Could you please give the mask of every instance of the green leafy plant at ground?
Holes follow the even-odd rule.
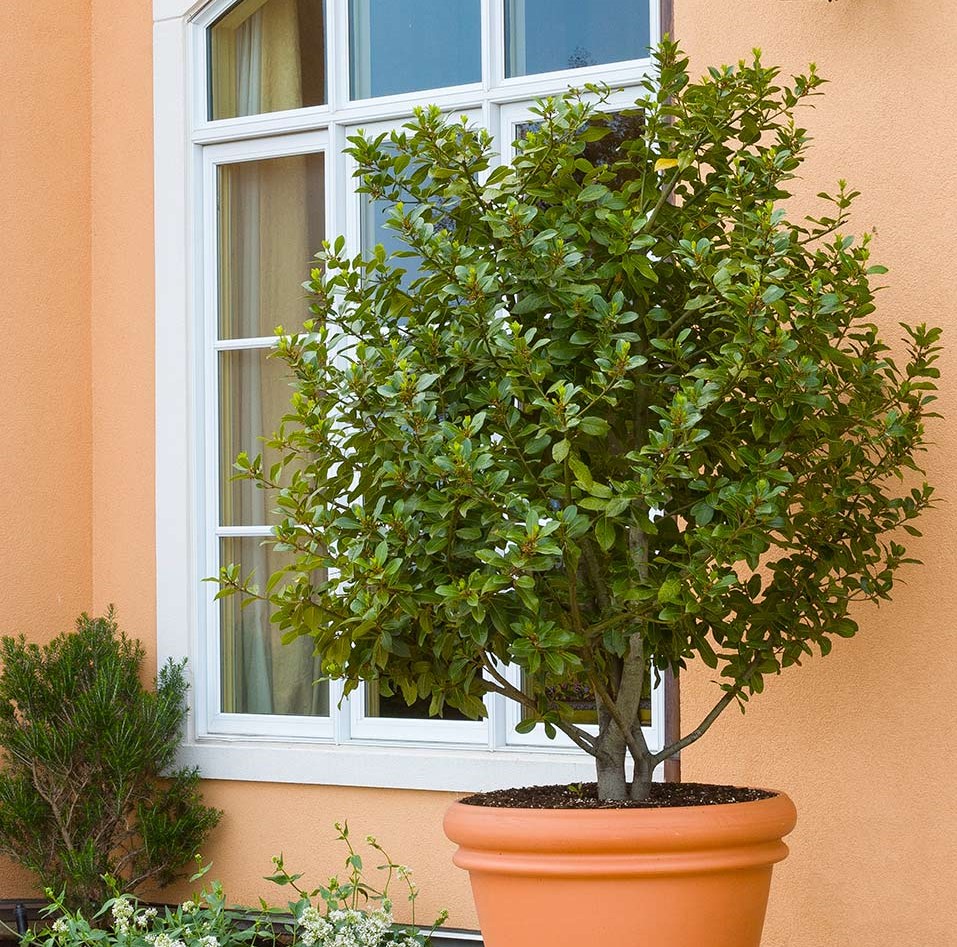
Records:
[[[223,885],[214,881],[181,906],[161,908],[141,905],[135,898],[117,891],[89,919],[82,910],[74,910],[52,892],[47,915],[55,918],[48,928],[27,935],[23,944],[38,947],[241,947],[298,947],[429,947],[432,932],[445,920],[444,911],[428,933],[414,928],[414,907],[418,892],[408,868],[394,862],[372,835],[365,839],[378,860],[385,860],[376,870],[383,876],[381,889],[370,881],[361,855],[352,842],[347,824],[337,825],[338,836],[348,849],[345,878],[333,877],[327,884],[308,892],[298,885],[301,875],[287,872],[282,855],[274,859],[274,874],[265,879],[293,890],[298,896],[283,909],[269,909],[264,901],[258,910],[227,906]],[[412,926],[395,923],[390,888],[395,880],[403,885],[412,908]],[[210,869],[206,865],[190,878],[199,881]],[[106,879],[116,890],[116,879]]]
[[[308,891],[297,885],[301,875],[288,874],[281,856],[274,858],[275,873],[267,879],[281,885],[289,885],[299,896],[299,900],[288,905],[296,921],[294,934],[303,947],[426,947],[431,941],[431,935],[448,917],[444,910],[432,925],[429,934],[416,930],[415,904],[419,893],[408,867],[394,862],[374,836],[366,836],[365,843],[383,864],[375,866],[377,871],[385,874],[381,888],[375,887],[367,878],[363,858],[352,842],[347,823],[336,823],[338,838],[348,849],[345,881],[334,876],[328,884]],[[403,886],[410,907],[411,925],[395,924],[390,889],[395,881]]]
[[[220,593],[267,598],[286,640],[311,635],[328,674],[417,700],[429,696],[433,714],[450,705],[478,718],[490,691],[524,705],[523,724],[563,732],[596,760],[600,797],[645,799],[656,766],[700,738],[726,708],[762,691],[768,678],[856,633],[855,605],[889,598],[915,519],[933,500],[918,463],[935,390],[940,329],[906,325],[901,358],[894,356],[872,320],[880,268],[871,261],[871,241],[845,232],[855,193],[842,182],[817,216],[793,220],[784,202],[809,146],[796,112],[822,89],[815,69],[787,81],[756,57],[692,81],[678,46],[665,41],[629,122],[602,117],[610,92],[598,86],[540,102],[510,164],[496,163],[490,133],[425,107],[398,133],[350,139],[364,194],[391,203],[390,225],[410,249],[388,259],[381,245],[368,257],[347,255],[342,238],[323,245],[309,284],[315,318],[300,335],[279,335],[278,352],[295,375],[291,411],[269,445],[282,459],[272,468],[241,454],[239,473],[275,494],[279,520],[271,541],[294,561],[258,586],[234,566],[222,570]],[[640,699],[648,678],[695,659],[714,669],[720,691],[712,709],[683,736],[657,751],[645,744]],[[559,695],[571,684],[585,685],[597,704],[598,732],[580,725]],[[627,129],[603,160],[589,160],[589,144]],[[503,670],[517,664],[533,686],[519,688]],[[402,280],[405,258],[414,258],[415,280]]]
[[[110,891],[104,876],[111,876],[129,892],[148,881],[167,885],[194,856],[222,814],[202,804],[197,770],[172,770],[186,712],[184,665],[171,662],[162,668],[153,691],[140,683],[144,649],[119,630],[112,608],[103,618],[79,617],[75,632],[61,635],[42,647],[20,638],[4,637],[0,643],[0,751],[4,761],[0,776],[0,851],[34,873],[44,887],[63,893],[64,903],[77,907],[102,903]]]

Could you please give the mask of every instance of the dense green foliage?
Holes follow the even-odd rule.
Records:
[[[488,690],[517,699],[552,732],[559,727],[597,758],[603,796],[624,795],[626,748],[635,759],[634,797],[645,793],[653,766],[700,736],[726,706],[761,691],[767,678],[857,631],[852,605],[887,598],[905,554],[903,532],[932,499],[914,458],[924,449],[940,330],[907,326],[903,362],[896,362],[876,327],[869,242],[844,233],[853,193],[842,182],[819,218],[790,219],[784,203],[809,141],[793,114],[823,83],[814,70],[786,84],[757,57],[690,82],[681,50],[667,42],[657,52],[658,73],[629,117],[600,115],[609,92],[596,87],[541,102],[511,165],[496,164],[489,134],[427,107],[399,133],[351,139],[365,193],[394,203],[390,221],[422,268],[402,280],[404,257],[349,258],[340,239],[323,247],[309,284],[315,318],[303,335],[280,337],[278,349],[296,377],[291,412],[272,443],[285,460],[271,470],[242,455],[239,470],[277,495],[279,548],[295,552],[295,564],[258,592],[233,566],[221,575],[222,592],[268,595],[287,638],[311,634],[330,674],[398,689],[410,701],[429,695],[434,713],[448,704],[478,716]],[[650,753],[638,724],[640,692],[650,669],[681,669],[694,657],[717,669],[724,692],[702,725],[659,753]],[[571,723],[568,708],[545,699],[549,684],[584,683],[596,697],[602,727],[597,738]],[[540,686],[529,694],[512,687],[500,671],[516,663]],[[615,134],[615,148],[589,146]]]
[[[173,765],[185,714],[186,682],[182,665],[170,663],[161,669],[155,691],[145,689],[140,681],[144,649],[119,631],[112,610],[104,618],[79,617],[75,632],[58,636],[42,648],[21,638],[4,637],[0,643],[0,750],[4,759],[0,777],[0,852],[33,871],[43,886],[61,893],[74,908],[104,901],[109,893],[105,873],[130,892],[148,879],[166,885],[192,859],[221,814],[202,805],[197,771],[180,770],[164,776]]]

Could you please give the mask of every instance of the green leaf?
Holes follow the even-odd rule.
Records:
[[[568,461],[569,466],[573,472],[577,480],[586,490],[590,490],[594,484],[592,475],[588,467],[577,457],[571,456]]]
[[[596,539],[601,549],[607,552],[613,546],[615,539],[615,529],[613,523],[606,517],[602,517],[595,523],[595,531]]]
[[[552,451],[552,456],[556,463],[562,463],[568,455],[570,447],[570,443],[566,438],[554,444]]]
[[[577,198],[578,202],[591,202],[599,199],[608,193],[608,189],[605,185],[596,183],[587,186],[578,193]]]
[[[607,434],[610,429],[610,425],[605,419],[593,416],[589,416],[581,419],[579,423],[579,429],[586,434],[593,436],[603,436]]]
[[[830,626],[830,630],[835,634],[847,638],[853,637],[858,632],[858,624],[853,620],[848,618],[844,618],[836,621]]]
[[[669,576],[663,581],[658,590],[657,599],[659,603],[674,603],[679,601],[682,588],[681,580],[675,576]]]

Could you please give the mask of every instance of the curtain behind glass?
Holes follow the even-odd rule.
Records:
[[[278,324],[292,330],[300,325],[307,309],[300,283],[308,272],[310,256],[323,237],[324,168],[322,155],[297,155],[221,166],[219,177],[220,235],[220,339],[243,339],[270,335]],[[308,638],[284,647],[261,602],[241,610],[237,599],[226,599],[221,609],[222,709],[226,712],[270,714],[328,714],[328,686],[312,686],[322,673]],[[220,476],[221,522],[225,525],[265,526],[269,521],[267,495],[244,482],[230,483],[233,459],[243,449],[253,456],[263,450],[262,438],[270,436],[287,410],[290,393],[284,365],[259,348],[220,352]],[[236,27],[237,74],[235,107],[239,115],[301,105],[299,72],[290,66],[289,46],[298,42],[295,0],[271,0]],[[253,572],[261,585],[280,562],[260,538],[222,539],[221,562],[239,562],[243,575]]]
[[[222,119],[325,104],[325,42],[324,5],[322,0],[244,0],[232,8],[210,28],[210,119]]]

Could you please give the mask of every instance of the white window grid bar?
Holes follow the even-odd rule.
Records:
[[[343,152],[347,137],[361,127],[369,131],[404,124],[417,104],[432,102],[451,115],[468,114],[494,132],[503,160],[510,160],[514,125],[529,119],[533,99],[592,81],[631,87],[616,94],[609,109],[633,104],[639,82],[651,69],[650,59],[509,79],[504,78],[504,3],[482,0],[482,82],[451,88],[356,101],[349,100],[347,3],[337,0],[326,4],[328,44],[327,104],[318,107],[212,121],[208,117],[206,28],[235,1],[218,0],[202,10],[190,23],[188,69],[192,74],[191,120],[194,168],[200,173],[200,211],[196,222],[203,259],[196,268],[196,288],[206,316],[203,370],[206,407],[200,441],[203,510],[200,519],[207,522],[203,576],[218,573],[218,540],[225,536],[269,536],[269,526],[224,527],[218,522],[219,492],[216,360],[220,351],[270,348],[276,343],[272,337],[218,340],[217,270],[216,169],[220,164],[320,151],[325,151],[326,237],[344,233],[354,253],[359,249],[361,204],[350,183],[355,164]],[[549,741],[540,727],[525,736],[513,732],[522,710],[499,696],[488,697],[488,721],[472,723],[435,720],[412,721],[365,717],[362,688],[343,700],[341,682],[330,682],[331,718],[224,714],[219,709],[219,634],[199,634],[196,658],[205,671],[203,686],[206,699],[196,701],[196,740],[213,738],[274,739],[313,742],[397,743],[422,747],[441,742],[459,747],[487,743],[489,749],[577,751],[565,736]],[[205,629],[219,629],[218,603],[212,601],[215,589],[208,589]],[[659,36],[658,3],[651,2],[651,37]],[[663,689],[657,688],[653,719],[663,721]],[[648,733],[651,745],[661,745],[655,725]],[[520,681],[520,669],[509,668],[512,681]]]

